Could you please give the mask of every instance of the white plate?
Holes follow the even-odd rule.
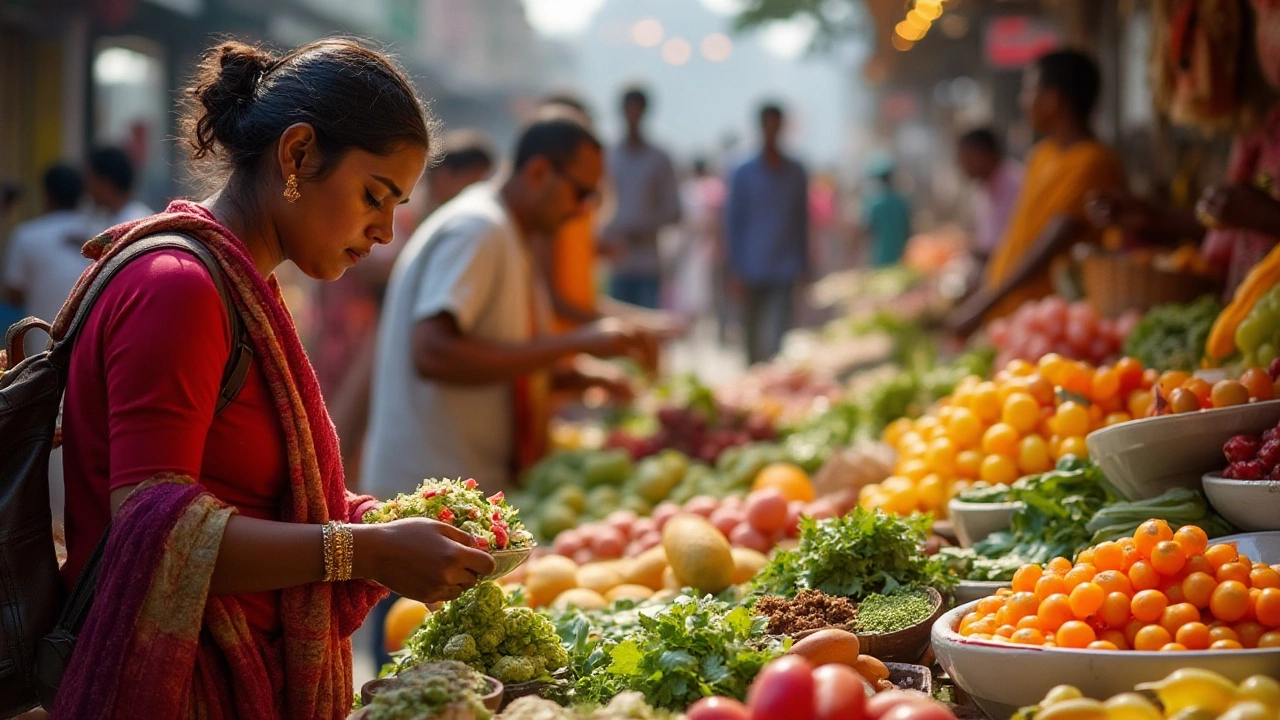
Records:
[[[1008,529],[1015,512],[1023,506],[1023,502],[981,503],[965,502],[958,499],[951,499],[948,504],[948,514],[961,547],[968,548],[995,532]]]
[[[1280,418],[1280,399],[1224,408],[1135,420],[1095,431],[1087,437],[1090,458],[1099,465],[1108,479],[1131,501],[1159,496],[1173,487],[1200,488],[1202,475],[1220,469],[1226,464],[1222,449],[1229,437],[1243,433],[1256,434],[1276,425]]]
[[[1280,564],[1280,531],[1265,531],[1239,534],[1210,540],[1210,544],[1225,543],[1235,545],[1239,553],[1244,555],[1254,562],[1261,562],[1271,565]]]
[[[1205,495],[1215,510],[1234,526],[1245,531],[1271,531],[1280,530],[1280,481],[1264,480],[1241,480],[1224,478],[1214,472],[1203,476],[1203,484]]]

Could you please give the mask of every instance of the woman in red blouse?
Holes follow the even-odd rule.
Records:
[[[362,527],[359,518],[370,505],[344,491],[336,438],[271,273],[287,260],[315,279],[333,280],[392,237],[393,212],[408,199],[433,151],[433,122],[402,71],[384,56],[351,41],[325,39],[279,57],[240,43],[226,42],[208,52],[192,85],[186,126],[197,166],[207,170],[216,190],[203,202],[176,201],[162,215],[108,231],[107,242],[128,243],[142,234],[186,229],[208,247],[218,239],[218,258],[256,345],[249,377],[231,405],[214,415],[231,341],[227,313],[211,275],[197,258],[179,250],[156,250],[132,262],[113,278],[88,317],[72,355],[63,426],[66,472],[67,586],[72,585],[112,517],[116,517],[99,578],[98,594],[55,707],[54,717],[159,717],[199,713],[209,717],[343,717],[351,702],[350,635],[379,594],[377,585],[426,602],[453,599],[494,566],[467,533],[426,518]],[[161,504],[141,508],[154,478],[193,478],[211,505],[228,509],[205,584],[208,603],[200,628],[167,628],[165,618],[149,617],[164,570],[129,568],[123,539]],[[332,519],[354,540],[349,582],[333,582],[321,530]],[[131,636],[107,640],[118,607],[135,601],[110,590],[132,573],[153,583],[151,594],[128,613]],[[125,681],[130,663],[157,662],[179,680],[141,692]],[[152,565],[178,564],[171,554],[192,549],[164,547]],[[156,629],[182,638],[154,652]]]

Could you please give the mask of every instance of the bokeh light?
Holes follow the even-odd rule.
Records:
[[[692,55],[692,47],[687,39],[680,37],[676,37],[668,40],[662,45],[661,52],[661,56],[663,61],[673,66],[680,66],[688,62]]]

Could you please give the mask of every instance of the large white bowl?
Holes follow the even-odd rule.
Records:
[[[1020,502],[984,503],[965,502],[958,499],[951,499],[948,504],[948,512],[958,541],[963,548],[968,548],[995,532],[1009,528],[1014,513],[1024,505]]]
[[[999,589],[1012,586],[1010,581],[984,581],[962,580],[952,589],[952,596],[955,603],[960,604],[966,604],[996,594]]]
[[[1244,555],[1254,562],[1261,562],[1271,565],[1280,564],[1280,531],[1266,531],[1262,532],[1244,533],[1210,540],[1211,545],[1221,543],[1234,545],[1239,553]]]
[[[948,675],[991,717],[1002,720],[1021,707],[1038,703],[1050,688],[1063,684],[1076,686],[1087,697],[1101,699],[1132,690],[1139,683],[1157,681],[1182,667],[1196,667],[1215,671],[1236,682],[1257,674],[1280,677],[1280,649],[1227,651],[1146,652],[1134,651],[1094,651],[1005,645],[964,639],[954,629],[964,615],[973,610],[976,602],[958,607],[942,616],[932,628],[932,643],[935,654]]]
[[[1280,399],[1224,408],[1135,420],[1094,431],[1086,439],[1091,460],[1097,463],[1111,482],[1131,501],[1156,497],[1174,487],[1198,489],[1204,474],[1221,468],[1225,462],[1222,447],[1230,437],[1243,433],[1259,433],[1280,421]]]
[[[1206,497],[1215,510],[1234,526],[1244,531],[1267,531],[1280,530],[1280,481],[1264,480],[1242,480],[1225,478],[1215,473],[1203,475],[1203,486]]]

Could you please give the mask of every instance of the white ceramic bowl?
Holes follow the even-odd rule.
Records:
[[[1234,526],[1244,531],[1265,531],[1280,530],[1280,481],[1264,480],[1241,480],[1224,478],[1214,473],[1203,475],[1203,484],[1205,495],[1215,510]]]
[[[1010,581],[985,581],[961,580],[952,591],[954,602],[958,604],[966,604],[995,594],[999,589],[1012,586]]]
[[[1020,502],[984,503],[965,502],[958,499],[951,499],[948,504],[948,512],[958,541],[963,548],[968,548],[995,532],[1008,529],[1014,513],[1024,505]]]
[[[1259,433],[1280,421],[1280,399],[1211,410],[1135,420],[1095,431],[1086,437],[1090,458],[1099,465],[1109,480],[1131,501],[1156,497],[1174,487],[1199,489],[1203,474],[1219,469],[1224,465],[1223,446],[1230,437],[1243,433]]]
[[[935,623],[932,633],[933,650],[945,671],[990,717],[1003,720],[1021,707],[1036,704],[1054,685],[1067,684],[1079,688],[1086,697],[1104,699],[1120,693],[1132,691],[1136,684],[1161,680],[1179,667],[1196,667],[1215,671],[1236,682],[1257,674],[1280,677],[1280,649],[1169,652],[1095,651],[1005,645],[964,639],[954,629],[964,615],[973,610],[975,602],[949,611]]]
[[[1210,544],[1222,543],[1235,545],[1239,553],[1244,555],[1254,562],[1261,562],[1271,565],[1280,564],[1280,531],[1265,531],[1263,532],[1243,533],[1210,540]]]

